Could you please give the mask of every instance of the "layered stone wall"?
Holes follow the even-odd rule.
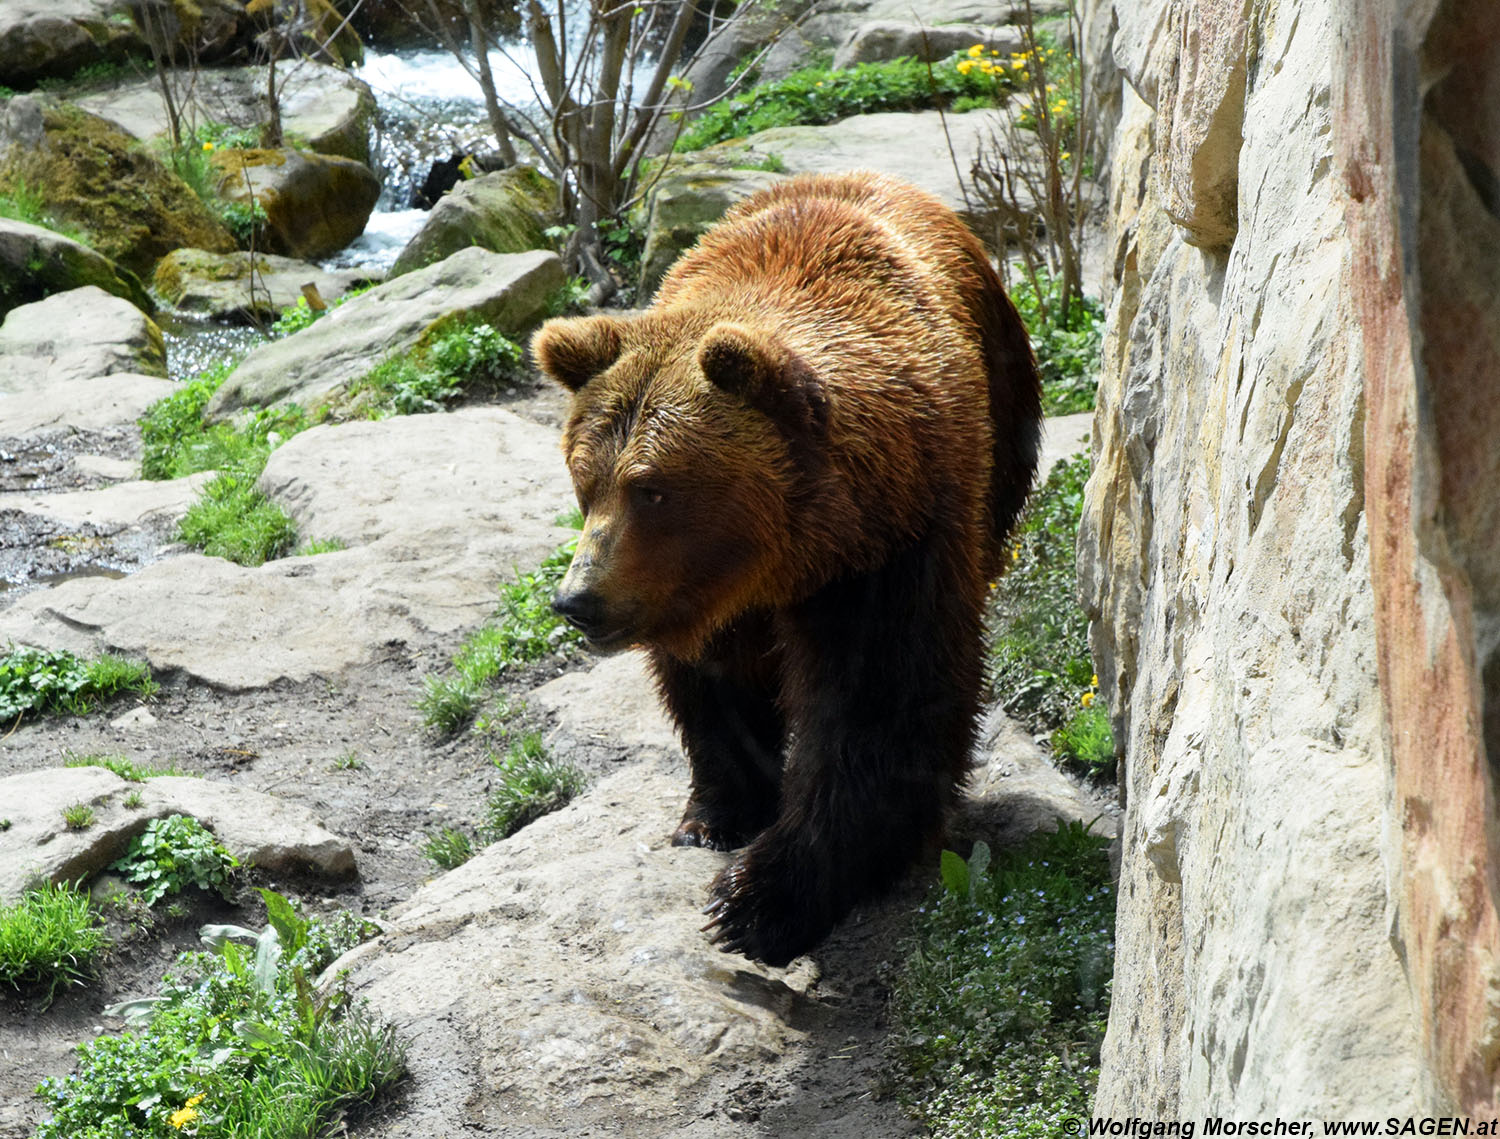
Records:
[[[1484,0],[1115,0],[1109,63],[1122,77],[1110,162],[1114,255],[1109,327],[1079,561],[1099,670],[1126,756],[1121,786],[1126,801],[1116,979],[1097,1114],[1162,1118],[1378,1118],[1449,1111],[1493,1115],[1500,1042],[1496,779],[1500,742],[1500,25]]]

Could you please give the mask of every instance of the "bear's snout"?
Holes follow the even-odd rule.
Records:
[[[551,603],[552,610],[592,641],[608,639],[609,631],[604,602],[598,594],[588,589],[568,590],[565,585],[554,594]]]

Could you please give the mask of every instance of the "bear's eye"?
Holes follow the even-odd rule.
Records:
[[[632,487],[632,495],[638,505],[659,506],[665,499],[665,494],[661,489],[651,486],[637,485]]]

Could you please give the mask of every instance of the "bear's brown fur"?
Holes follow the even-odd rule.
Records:
[[[668,273],[651,308],[636,317],[601,316],[548,322],[532,343],[541,369],[575,393],[562,444],[586,520],[576,555],[553,604],[602,649],[646,645],[664,702],[680,727],[692,770],[691,795],[674,843],[742,850],[712,884],[711,925],[724,947],[779,964],[814,945],[857,902],[885,888],[936,836],[968,766],[981,685],[982,617],[988,583],[1034,476],[1040,421],[1039,379],[1023,328],[980,244],[939,200],[894,179],[864,173],[791,179],[740,204]]]

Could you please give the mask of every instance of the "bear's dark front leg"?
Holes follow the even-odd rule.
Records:
[[[777,658],[771,638],[769,617],[750,613],[716,636],[702,658],[690,664],[653,651],[652,665],[664,703],[680,729],[691,770],[691,791],[683,817],[672,837],[672,845],[697,846],[726,851],[741,848],[774,820],[778,810],[785,729],[777,703]]]
[[[783,696],[792,734],[778,818],[718,876],[712,887],[709,930],[723,947],[775,965],[784,964],[819,942],[854,905],[885,890],[937,837],[969,764],[980,686],[982,588],[975,573],[944,563],[941,544],[930,539],[901,554],[877,572],[834,582],[784,616],[780,634],[785,654]]]

